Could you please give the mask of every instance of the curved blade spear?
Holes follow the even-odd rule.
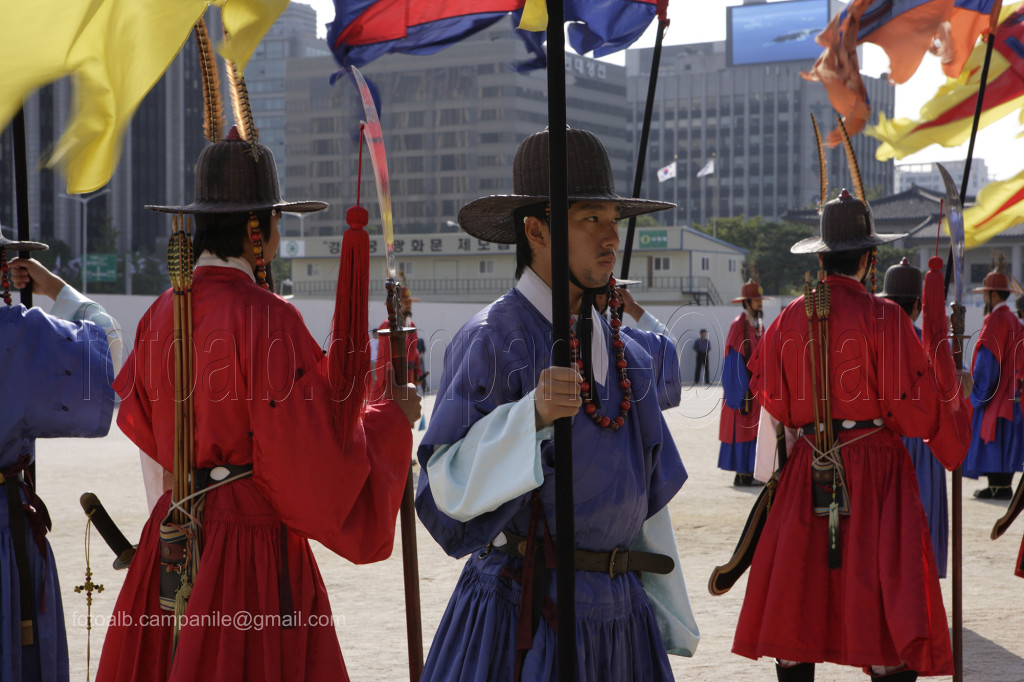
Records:
[[[963,369],[963,352],[965,309],[962,303],[965,236],[961,196],[951,176],[941,164],[936,164],[943,180],[946,192],[945,202],[950,236],[950,264],[954,278],[954,299],[951,317],[954,362],[957,370]],[[963,570],[962,547],[962,464],[952,474],[952,553],[953,573],[952,644],[954,659],[954,680],[962,681],[963,643],[962,574]],[[949,283],[949,268],[946,277],[946,288]],[[937,229],[941,230],[941,221]],[[967,177],[965,170],[965,186]]]
[[[401,300],[401,285],[398,281],[395,260],[393,221],[387,164],[382,131],[373,97],[362,74],[352,65],[351,72],[358,88],[366,119],[361,127],[369,152],[375,180],[385,244],[387,304],[390,329],[379,333],[389,337],[394,375],[404,383],[407,376],[405,335],[411,330],[405,328]],[[419,679],[423,664],[423,654],[416,538],[416,524],[411,454],[405,493],[401,502],[400,515],[405,591],[410,680],[415,682]]]

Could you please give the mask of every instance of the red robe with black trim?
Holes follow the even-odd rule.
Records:
[[[899,435],[955,440],[942,424],[954,423],[955,385],[944,392],[909,319],[896,304],[870,295],[862,284],[848,277],[828,276],[831,292],[828,351],[832,419],[862,421],[878,419],[883,426],[842,431],[838,434],[851,512],[839,517],[840,568],[829,569],[829,518],[813,514],[811,474],[813,438],[799,437],[778,477],[778,488],[752,562],[747,588],[732,651],[751,658],[766,656],[801,662],[825,661],[854,666],[896,666],[904,663],[923,675],[951,674],[952,659],[948,630],[928,528],[920,500],[914,467]],[[799,428],[814,422],[808,321],[802,296],[787,307],[768,329],[750,361],[751,385],[765,410],[788,427]],[[947,468],[955,468],[966,448],[969,430],[963,429],[956,449],[936,447],[935,453]],[[939,354],[940,363],[951,364],[951,356]],[[813,354],[816,370],[821,370],[816,346]],[[942,367],[942,375],[954,372],[952,367]]]
[[[1014,421],[1014,413],[1021,409],[1019,401],[1015,400],[1018,390],[1018,382],[1024,369],[1024,331],[1019,320],[1010,309],[1008,305],[1002,304],[985,318],[976,343],[972,360],[972,371],[977,363],[978,352],[982,348],[987,349],[998,363],[1001,377],[994,391],[982,409],[980,436],[982,442],[991,442],[996,439],[997,420],[1002,419],[1010,422]]]
[[[744,443],[756,440],[760,413],[760,404],[754,395],[749,413],[745,415],[740,410],[730,407],[724,400],[721,411],[719,440],[724,443]],[[729,329],[722,358],[727,358],[733,350],[748,361],[761,339],[756,333],[756,328],[750,324],[744,310],[732,323]]]
[[[293,305],[257,286],[245,272],[225,267],[199,267],[195,273],[192,299],[195,359],[195,447],[197,468],[252,464],[252,476],[207,492],[203,522],[203,552],[171,668],[172,631],[159,604],[159,526],[167,511],[170,492],[161,497],[145,527],[115,609],[97,673],[97,680],[347,680],[326,591],[307,539],[314,539],[354,563],[378,562],[391,554],[396,519],[410,462],[411,430],[399,406],[390,402],[370,405],[352,433],[337,432],[325,357]],[[168,470],[173,468],[174,415],[172,291],[161,295],[140,321],[134,349],[115,385],[122,398],[117,424],[134,443]],[[282,534],[286,539],[287,574],[292,611],[282,615]],[[240,612],[250,623],[232,621]]]

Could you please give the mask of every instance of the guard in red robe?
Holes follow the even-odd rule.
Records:
[[[719,439],[721,443],[718,467],[724,470],[736,472],[734,486],[760,485],[753,477],[758,424],[760,416],[760,406],[749,387],[750,374],[747,367],[747,363],[760,340],[763,329],[761,321],[762,312],[763,290],[756,281],[750,280],[743,285],[740,296],[730,302],[743,304],[743,311],[731,324],[725,344],[722,379],[724,400],[721,410]]]
[[[983,474],[987,476],[989,485],[974,492],[975,497],[981,499],[1011,499],[1013,472],[1020,471],[1024,462],[1024,414],[1021,409],[1021,381],[1024,370],[1024,330],[1007,303],[1010,292],[1009,276],[997,268],[986,275],[981,286],[972,291],[983,294],[987,313],[975,347],[972,368],[974,386],[970,398],[974,411],[972,439],[963,468],[963,476],[976,479]]]
[[[826,324],[815,311],[812,326],[803,296],[787,307],[766,331],[750,362],[751,388],[767,412],[797,437],[778,475],[775,496],[754,556],[732,651],[751,658],[774,656],[779,680],[813,680],[815,662],[824,661],[860,667],[884,679],[905,682],[923,675],[949,675],[953,665],[946,615],[913,465],[900,435],[924,437],[948,470],[957,467],[970,440],[965,402],[956,397],[959,389],[950,353],[938,262],[926,282],[924,338],[940,340],[923,347],[908,318],[896,304],[869,294],[863,283],[877,245],[904,236],[876,234],[868,205],[845,192],[822,208],[821,235],[794,244],[793,253],[817,253],[827,276],[827,288],[819,284],[811,303],[827,295],[830,305]],[[834,443],[819,445],[815,433],[826,429],[834,433]]]
[[[307,539],[314,539],[352,563],[380,561],[391,554],[397,512],[403,494],[411,449],[410,423],[419,417],[419,399],[411,389],[403,400],[387,400],[345,411],[344,402],[363,398],[358,394],[339,399],[337,354],[324,353],[290,303],[261,286],[280,240],[279,213],[326,209],[324,202],[282,202],[274,160],[269,148],[230,137],[203,149],[196,168],[196,200],[188,206],[148,207],[167,212],[196,214],[196,262],[192,292],[196,485],[205,498],[201,519],[203,544],[196,577],[181,623],[176,649],[172,651],[172,613],[160,609],[160,527],[168,513],[170,491],[161,496],[146,526],[116,605],[97,674],[97,680],[256,681],[348,680],[326,591]],[[136,445],[170,472],[174,468],[175,415],[173,291],[163,293],[140,321],[134,349],[115,385],[122,400],[117,424]],[[358,331],[366,330],[365,311]],[[366,300],[352,304],[366,310]]]

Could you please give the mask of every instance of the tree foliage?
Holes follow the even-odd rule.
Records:
[[[759,216],[750,218],[738,217],[717,218],[717,238],[748,250],[742,275],[744,280],[755,273],[766,295],[785,296],[795,296],[803,293],[805,272],[816,273],[819,265],[815,254],[792,254],[789,248],[799,240],[818,234],[815,227],[773,220],[767,220]],[[912,250],[883,245],[878,249],[877,284],[880,291],[886,268],[913,254]],[[706,234],[712,234],[712,228],[710,224],[693,226]]]

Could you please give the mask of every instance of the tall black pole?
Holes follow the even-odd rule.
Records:
[[[566,103],[564,60],[564,0],[548,0],[547,63],[549,133],[550,218],[552,291],[552,309],[554,340],[552,352],[554,365],[570,366],[569,338],[571,312],[569,302],[568,255],[569,251],[568,234]],[[558,680],[572,682],[576,679],[575,575],[573,467],[572,457],[571,420],[567,417],[556,420],[554,425],[557,556],[557,635]]]
[[[15,169],[17,216],[17,239],[22,242],[31,240],[29,219],[28,182],[26,142],[26,131],[23,107],[14,117],[12,129]],[[21,303],[27,308],[33,307],[31,282],[19,292]],[[30,253],[26,251],[20,251],[19,257],[26,258],[30,257]]]
[[[643,177],[645,170],[646,156],[652,116],[664,34],[668,26],[668,20],[659,18],[658,31],[652,57],[651,69],[640,142],[634,179],[632,197],[639,198],[641,190]],[[630,216],[628,223],[626,241],[620,275],[620,279],[627,279],[629,271],[637,216]]]
[[[963,613],[962,574],[963,570],[962,523],[962,464],[953,472],[951,493],[952,501],[952,556],[953,572],[952,644],[954,663],[954,682],[963,682]],[[987,39],[986,52],[981,73],[978,93],[960,191],[961,206],[966,198],[975,142],[980,122],[989,69],[995,41],[994,26]],[[945,272],[945,289],[947,293],[952,276],[953,254],[951,245]],[[963,369],[962,354],[957,354],[957,369]],[[954,334],[962,334],[964,330],[954,330]]]

